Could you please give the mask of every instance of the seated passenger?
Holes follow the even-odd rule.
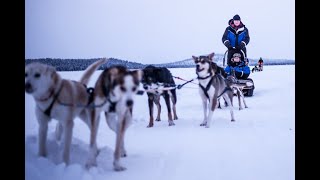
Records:
[[[225,68],[225,74],[226,72],[227,76],[232,75],[232,71],[234,70],[236,78],[239,79],[247,79],[249,77],[250,73],[250,68],[248,67],[248,63],[244,62],[246,61],[241,61],[241,54],[239,53],[235,53],[231,59],[231,61],[229,65]]]

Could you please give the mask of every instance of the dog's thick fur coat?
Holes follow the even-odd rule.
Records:
[[[58,74],[54,67],[39,63],[32,63],[25,66],[25,89],[26,93],[31,94],[36,102],[36,115],[39,125],[39,132],[38,137],[39,147],[38,154],[41,156],[47,156],[46,142],[47,138],[48,124],[51,119],[55,119],[58,120],[56,131],[56,139],[60,140],[62,134],[64,134],[64,139],[63,160],[68,166],[70,157],[70,148],[75,117],[79,117],[90,127],[91,125],[89,120],[90,113],[88,108],[86,108],[89,102],[89,94],[87,91],[87,84],[91,76],[99,66],[105,63],[107,59],[97,61],[88,67],[79,82],[70,80],[64,79]]]
[[[124,137],[126,129],[128,128],[132,120],[132,111],[134,102],[134,98],[138,90],[139,84],[143,75],[141,70],[130,71],[123,66],[115,66],[106,69],[101,73],[97,80],[95,84],[93,96],[93,104],[95,107],[91,113],[91,122],[93,125],[91,126],[90,147],[90,152],[89,159],[86,165],[88,168],[97,165],[96,160],[97,149],[96,140],[100,116],[100,112],[105,112],[105,116],[108,126],[112,130],[116,133],[116,141],[115,145],[113,167],[114,165],[114,170],[119,171],[125,170],[126,168],[120,164],[120,157],[124,157],[127,156],[126,151],[124,145]]]
[[[173,77],[171,73],[167,68],[161,67],[157,67],[150,65],[143,69],[143,77],[142,81],[144,89],[147,90],[148,100],[149,114],[150,118],[149,119],[149,123],[147,127],[153,127],[154,125],[153,108],[155,103],[157,107],[157,114],[156,121],[161,121],[160,117],[161,111],[160,96],[163,96],[166,104],[168,114],[168,118],[169,126],[175,125],[176,124],[172,121],[178,119],[178,117],[176,111],[176,106],[177,100],[175,84]],[[173,117],[172,114],[171,109],[170,98],[172,103]],[[168,90],[161,90],[164,88],[172,88]]]
[[[210,127],[213,113],[217,105],[218,99],[221,95],[224,98],[229,106],[231,117],[231,121],[235,121],[233,111],[232,101],[233,93],[230,86],[226,82],[223,76],[219,73],[217,73],[217,65],[214,63],[213,65],[213,59],[214,53],[207,56],[199,56],[201,57],[192,56],[196,65],[196,73],[198,77],[199,83],[199,93],[203,103],[204,119],[200,126],[204,126],[208,128]],[[208,103],[209,101],[209,113],[207,115]]]

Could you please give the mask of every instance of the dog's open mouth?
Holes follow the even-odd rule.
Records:
[[[197,68],[197,72],[200,72],[204,70],[204,68]]]

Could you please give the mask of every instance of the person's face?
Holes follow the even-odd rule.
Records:
[[[234,56],[234,62],[240,62],[240,58],[236,56],[235,58]]]
[[[234,20],[234,24],[235,26],[239,26],[240,24],[240,20]]]

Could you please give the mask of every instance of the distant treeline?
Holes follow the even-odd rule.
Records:
[[[41,58],[39,59],[25,59],[25,65],[34,62],[38,62],[46,64],[55,67],[57,71],[80,71],[84,70],[91,64],[96,61],[102,58],[82,59],[65,59]],[[121,65],[126,67],[129,69],[141,69],[145,67],[150,64],[144,64],[122,60],[114,58],[109,58],[108,62],[100,67],[99,70],[102,70],[111,66],[117,65]],[[185,59],[187,60],[178,61],[170,63],[156,64],[151,64],[158,67],[177,68],[191,68],[195,67],[193,59]],[[292,60],[288,60],[284,59],[285,60],[273,59],[264,59],[264,65],[294,65],[296,61]],[[214,61],[218,63],[217,64],[221,66],[223,63],[223,55],[218,54],[214,57]],[[258,60],[256,59],[249,59],[249,65],[252,66],[256,65]]]
[[[26,59],[25,61],[25,65],[30,64],[28,63],[38,62],[46,64],[55,67],[57,71],[80,71],[84,70],[91,64],[96,61],[101,59],[102,58],[82,59],[57,59],[47,58],[43,58],[41,59]],[[126,67],[129,69],[140,69],[145,67],[145,65],[138,63],[121,60],[113,58],[109,58],[108,62],[100,67],[99,70],[102,70],[111,66],[117,65],[121,65]]]

